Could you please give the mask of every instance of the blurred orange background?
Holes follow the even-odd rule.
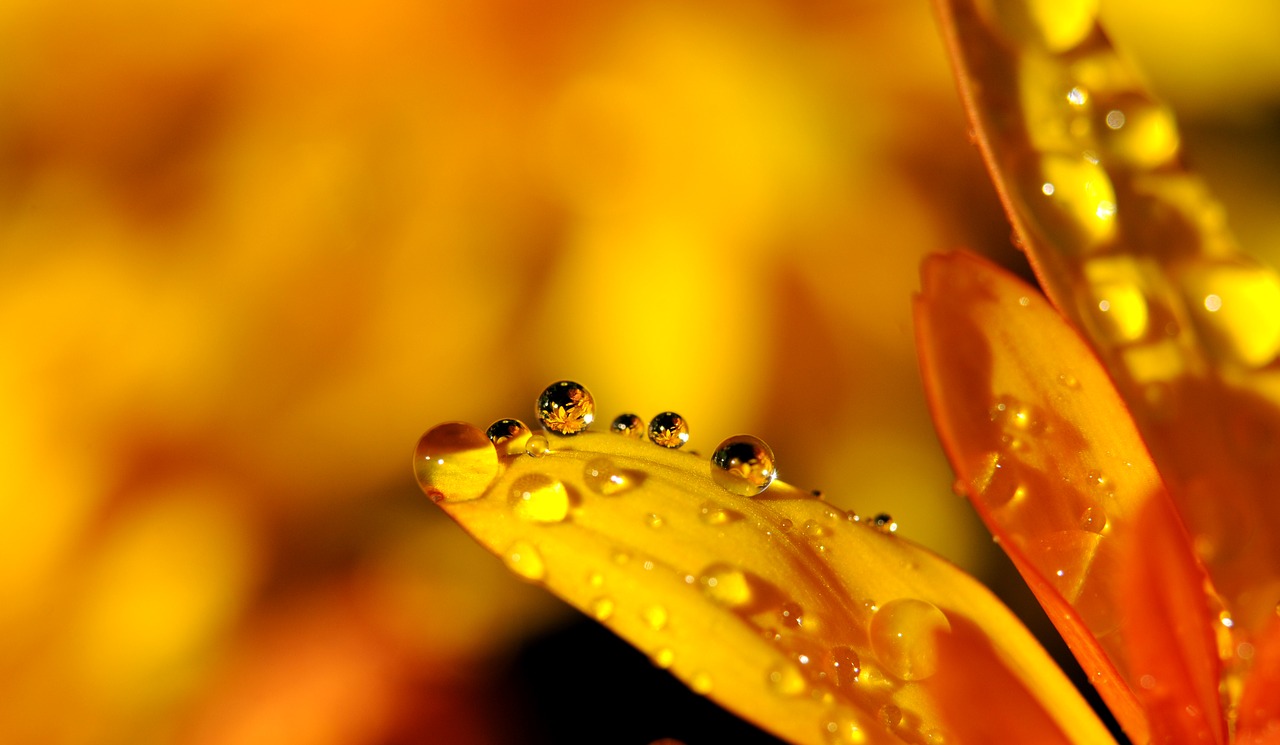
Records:
[[[926,1],[553,2],[369,0],[358,4],[9,1],[0,10],[0,742],[64,745],[130,744],[522,742],[521,733],[493,713],[509,704],[492,665],[571,613],[537,589],[520,583],[419,495],[408,464],[418,434],[441,420],[531,419],[533,400],[547,382],[568,376],[591,387],[602,415],[677,409],[691,421],[694,448],[746,430],[772,443],[785,480],[822,489],[842,507],[894,514],[902,531],[981,575],[993,566],[989,538],[949,488],[951,476],[932,433],[916,375],[908,305],[923,254],[965,245],[1021,266],[966,126]],[[1189,156],[1224,199],[1246,248],[1280,259],[1280,59],[1272,45],[1280,7],[1266,0],[1230,4],[1164,3],[1157,19],[1139,0],[1105,2],[1104,19],[1180,115]]]

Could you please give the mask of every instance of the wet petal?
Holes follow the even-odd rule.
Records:
[[[1002,0],[938,0],[961,89],[981,147],[1016,232],[1047,294],[1089,341],[1110,372],[1129,407],[1233,619],[1238,641],[1247,641],[1268,622],[1280,590],[1280,542],[1269,539],[1280,529],[1280,501],[1272,498],[1280,471],[1280,342],[1280,280],[1274,271],[1239,251],[1219,205],[1200,179],[1182,167],[1180,141],[1172,112],[1147,91],[1138,73],[1117,54],[1093,18],[1097,2],[1027,2],[1036,12],[1009,15]]]
[[[1243,744],[1258,745],[1265,743],[1280,743],[1280,618],[1272,620],[1265,633],[1260,636],[1256,644],[1242,642],[1231,652],[1252,666],[1252,670],[1244,683],[1244,689],[1238,711],[1238,741]]]
[[[775,480],[754,497],[716,483],[711,458],[616,434],[587,432],[568,437],[531,437],[526,453],[503,451],[493,472],[471,466],[491,462],[489,453],[452,452],[453,462],[485,482],[482,497],[461,500],[422,484],[449,514],[523,578],[543,585],[628,640],[692,688],[795,743],[965,742],[966,719],[976,717],[1036,732],[1037,743],[1108,743],[1113,741],[1081,698],[1025,629],[984,587],[935,555],[837,509],[810,493]],[[954,693],[961,683],[992,701],[1020,701],[1018,708],[968,709]],[[461,484],[459,494],[470,497],[474,485]]]
[[[938,431],[964,490],[1027,581],[1131,738],[1141,743],[1172,721],[1183,735],[1204,732],[1220,738],[1216,654],[1203,573],[1133,423],[1100,364],[1075,333],[1035,290],[976,256],[955,254],[930,258],[924,268],[924,292],[917,302],[917,329],[923,374]],[[1204,713],[1193,725],[1165,714],[1189,705]]]

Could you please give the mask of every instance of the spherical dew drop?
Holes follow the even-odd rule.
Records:
[[[500,454],[504,456],[524,454],[526,450],[527,443],[531,435],[530,429],[522,422],[516,419],[502,419],[495,422],[488,428],[486,435]]]
[[[614,418],[610,425],[610,431],[616,434],[634,438],[643,438],[645,433],[646,424],[642,418],[633,413],[623,413]]]
[[[414,455],[414,470],[420,488],[436,502],[450,502],[471,500],[481,497],[498,472],[499,465],[497,451],[484,433],[472,425],[461,422],[451,422],[438,425],[427,431],[418,441]]]
[[[648,430],[649,439],[660,446],[672,449],[680,448],[689,440],[689,429],[686,420],[677,413],[668,411],[658,414],[651,420]]]
[[[573,381],[562,380],[552,384],[545,389],[538,398],[536,406],[536,416],[546,430],[557,435],[570,436],[586,430],[593,421],[595,406],[593,397],[585,387]]]
[[[872,650],[880,664],[889,672],[901,680],[920,680],[932,676],[937,670],[939,657],[937,635],[951,632],[950,624],[943,612],[931,603],[913,598],[900,598],[882,604],[872,617],[868,629]]]
[[[737,435],[723,440],[712,454],[710,468],[712,479],[717,485],[733,494],[741,496],[755,496],[766,490],[777,476],[773,452],[765,442],[751,435]]]

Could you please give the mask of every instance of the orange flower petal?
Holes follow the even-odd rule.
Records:
[[[1280,276],[1239,250],[1217,204],[1201,180],[1181,166],[1179,136],[1172,112],[1147,91],[1138,73],[1116,53],[1095,20],[1096,0],[1015,4],[989,0],[937,0],[960,86],[984,155],[1019,239],[1049,297],[1087,338],[1106,366],[1133,415],[1226,605],[1234,617],[1234,633],[1245,642],[1268,622],[1280,590],[1280,542],[1270,539],[1280,528],[1280,500],[1273,499],[1280,467]]]
[[[963,738],[976,718],[1035,735],[1035,743],[1111,743],[1110,735],[1029,633],[984,587],[935,555],[842,512],[810,493],[776,480],[757,496],[745,496],[767,480],[715,478],[710,459],[619,434],[595,433],[499,442],[499,456],[476,429],[455,422],[425,434],[417,463],[423,488],[468,531],[524,578],[541,584],[625,638],[690,687],[794,743],[982,742]],[[1017,701],[1019,706],[968,708],[955,692],[962,688],[989,701]]]
[[[1265,743],[1280,743],[1280,617],[1271,621],[1265,633],[1259,636],[1256,645],[1244,641],[1234,652],[1252,662],[1252,669],[1245,683],[1238,711],[1237,741],[1242,745],[1261,745]]]
[[[1216,652],[1203,575],[1145,447],[1104,370],[1076,334],[1035,290],[976,256],[955,254],[928,259],[923,269],[923,295],[917,299],[917,335],[925,384],[939,433],[964,490],[1032,588],[1131,738],[1144,743],[1168,709],[1195,706],[1220,739]],[[1183,727],[1183,735],[1203,729]],[[1133,584],[1148,583],[1139,594]]]

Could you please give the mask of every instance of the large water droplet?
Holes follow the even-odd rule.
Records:
[[[643,438],[645,431],[645,423],[643,419],[634,413],[623,413],[613,419],[610,426],[610,431],[614,433],[634,438]]]
[[[829,665],[832,671],[832,676],[837,686],[843,688],[851,686],[855,684],[861,668],[860,659],[855,650],[846,646],[839,646],[831,649],[829,653]]]
[[[1100,0],[980,0],[977,4],[982,19],[1004,38],[1016,45],[1042,48],[1052,52],[1063,52],[1080,44],[1093,30]]]
[[[1117,204],[1113,185],[1105,170],[1099,164],[1079,155],[1048,155],[1038,159],[1018,175],[1018,182],[1023,202],[1046,235],[1054,237],[1063,248],[1076,252],[1091,251],[1115,236]]]
[[[570,503],[568,491],[562,482],[548,475],[537,473],[530,473],[519,478],[510,486],[509,503],[517,516],[523,520],[542,523],[555,523],[563,521],[567,515]]]
[[[677,413],[668,411],[658,414],[651,420],[648,430],[649,439],[653,442],[664,447],[674,449],[682,446],[689,440],[689,430],[686,420]]]
[[[621,494],[631,489],[634,485],[634,479],[623,469],[607,457],[597,457],[589,460],[584,466],[583,476],[586,484],[591,490],[604,496],[613,496]]]
[[[766,490],[776,477],[776,471],[773,453],[767,444],[753,435],[736,435],[722,441],[711,456],[710,469],[713,481],[721,487],[734,494],[742,496],[754,496]]]
[[[529,429],[522,421],[515,419],[502,419],[493,423],[486,432],[488,438],[500,454],[505,456],[525,454],[527,442],[532,434]]]
[[[414,471],[421,489],[434,500],[451,502],[475,499],[481,496],[498,472],[499,465],[497,452],[484,433],[472,425],[461,422],[451,422],[438,425],[427,431],[418,441],[414,455]]]
[[[753,602],[753,593],[750,579],[742,570],[727,564],[716,563],[709,566],[701,573],[700,581],[707,595],[715,602],[721,605],[732,608],[745,607]]]
[[[550,432],[561,435],[573,435],[585,430],[594,420],[594,399],[586,388],[573,381],[562,380],[548,386],[537,399],[536,414],[543,427]]]
[[[517,541],[504,553],[504,562],[511,571],[527,580],[536,582],[544,579],[546,575],[546,569],[544,561],[539,551],[531,544],[525,541]]]
[[[950,633],[950,624],[941,610],[926,601],[909,598],[899,598],[883,604],[871,618],[868,631],[873,653],[884,668],[900,680],[920,680],[930,677],[936,672],[938,664],[937,633]]]

